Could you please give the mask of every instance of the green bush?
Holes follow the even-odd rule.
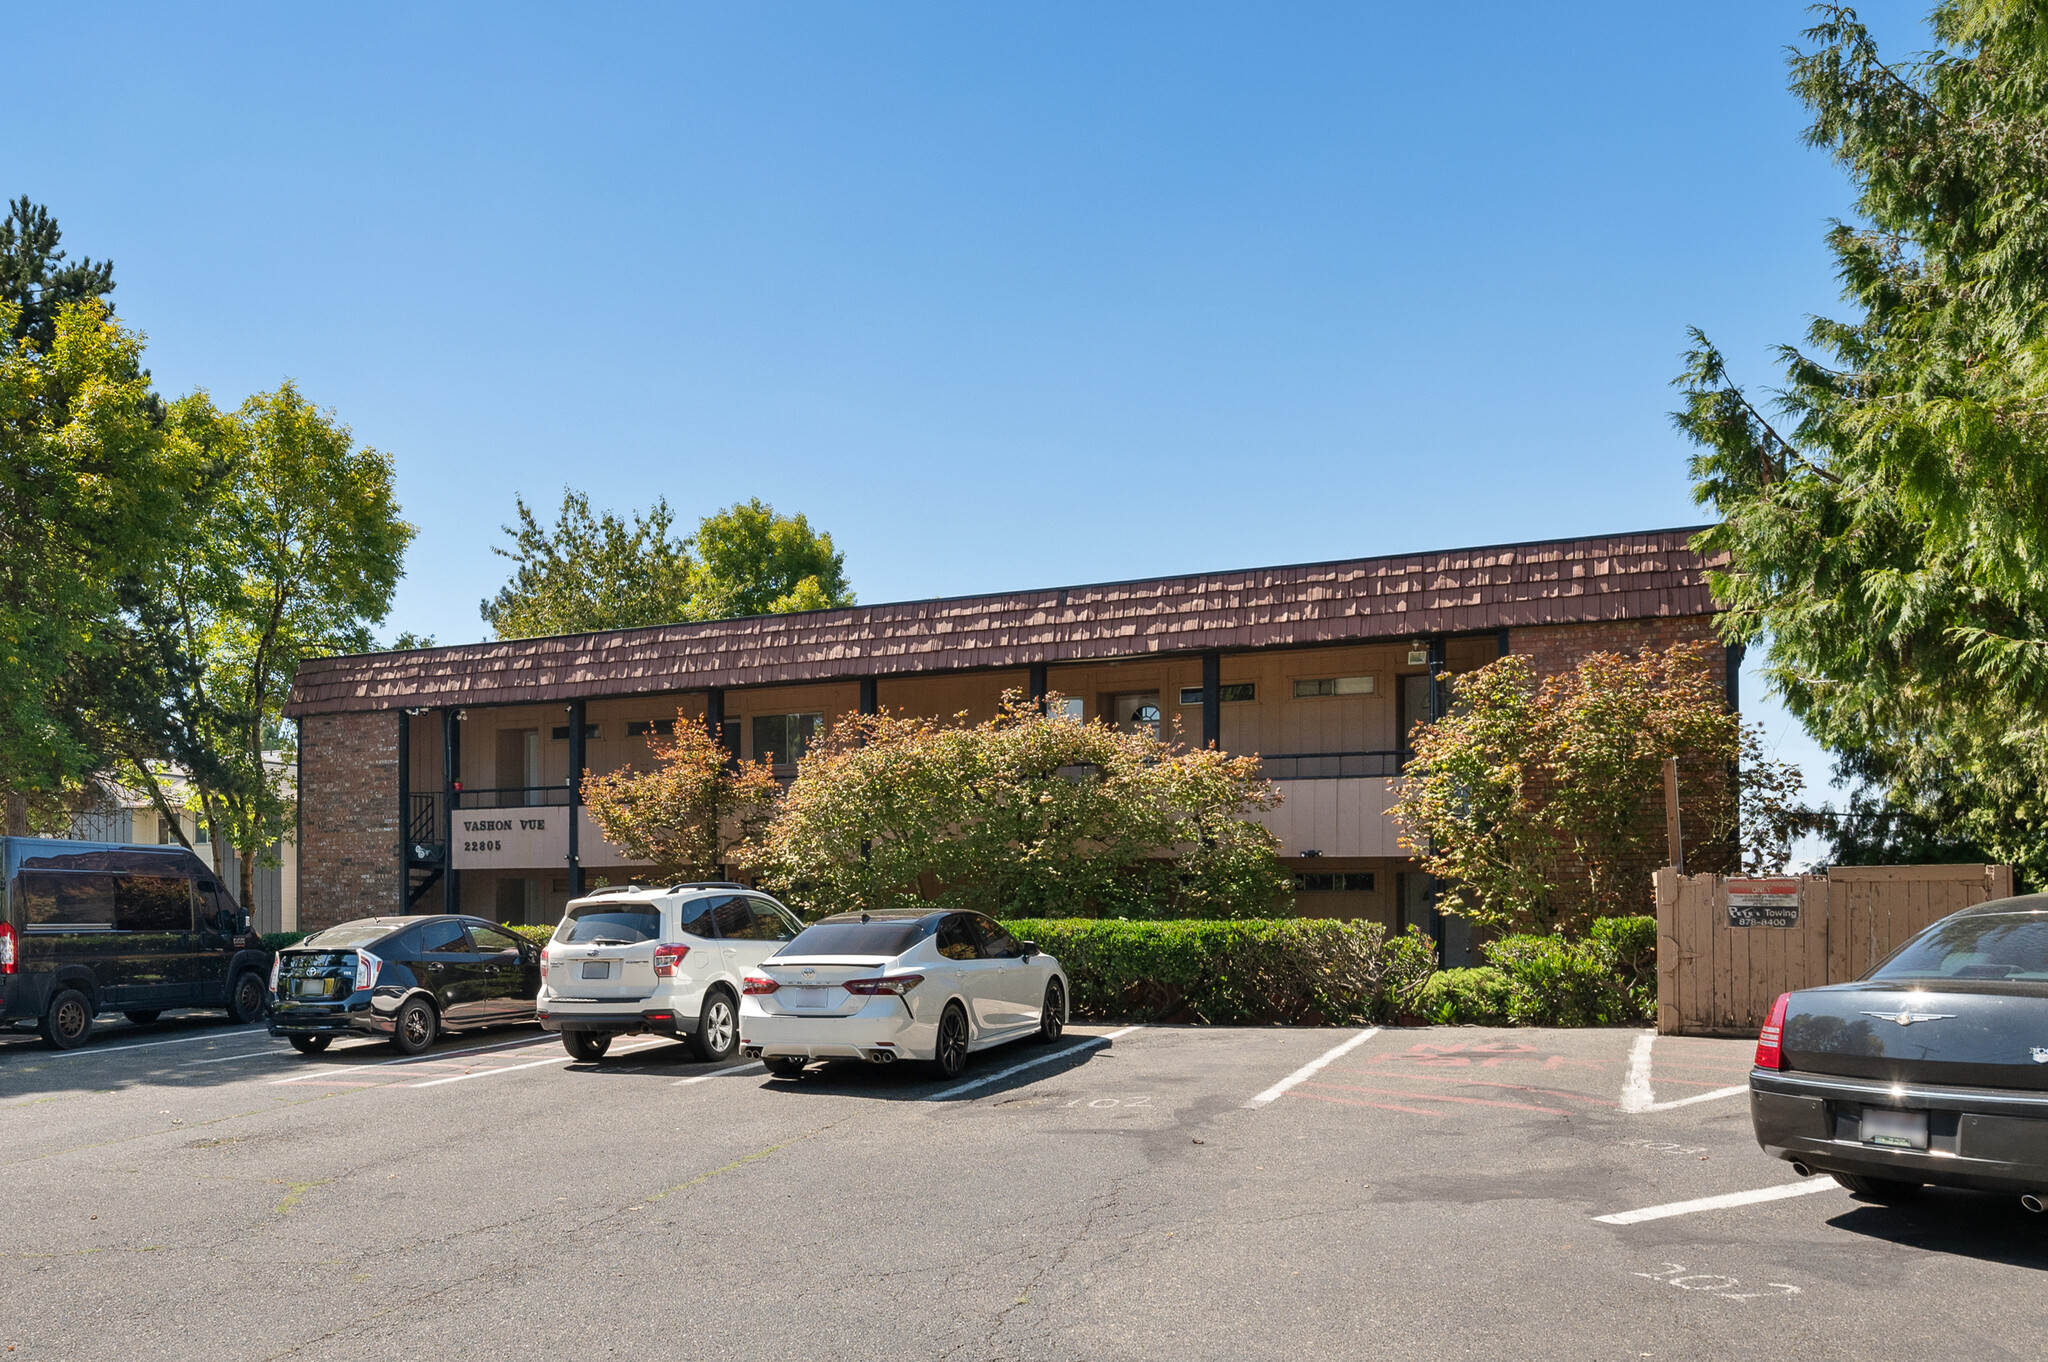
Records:
[[[295,945],[311,933],[305,932],[290,931],[265,933],[260,936],[260,942],[262,949],[273,952]]]
[[[1006,922],[1009,931],[1034,942],[1058,959],[1071,981],[1073,1013],[1083,1018],[1198,1022],[1212,1024],[1351,1024],[1386,1021],[1409,1011],[1430,970],[1430,944],[1416,933],[1389,941],[1378,925],[1307,919],[1160,922],[1090,919],[1037,919]]]
[[[1512,1023],[1526,1025],[1581,1026],[1633,1023],[1643,1020],[1654,1006],[1655,922],[1650,917],[1598,920],[1585,937],[1519,935],[1503,937],[1482,947],[1488,961],[1505,976],[1509,984],[1508,1015]]]
[[[1513,992],[1512,982],[1504,972],[1494,967],[1442,969],[1429,977],[1417,1000],[1416,1011],[1427,1020],[1440,1025],[1505,1025],[1511,1022],[1510,1002]]]

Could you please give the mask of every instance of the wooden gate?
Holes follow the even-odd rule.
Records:
[[[1755,1035],[1780,992],[1857,979],[1918,931],[1951,912],[2013,892],[2012,867],[1980,865],[1833,867],[1824,875],[1797,876],[1798,920],[1790,926],[1731,926],[1726,877],[1710,875],[1682,876],[1668,867],[1655,875],[1658,927],[1657,1030],[1664,1034]]]

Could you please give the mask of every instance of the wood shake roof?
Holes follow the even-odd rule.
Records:
[[[286,712],[289,716],[421,706],[528,703],[726,687],[1076,662],[1174,652],[1257,649],[1573,623],[1706,615],[1713,610],[1705,572],[1714,565],[1688,546],[1695,527],[1616,535],[847,608],[835,610],[318,659],[299,668]]]

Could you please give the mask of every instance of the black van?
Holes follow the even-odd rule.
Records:
[[[137,1023],[148,1023],[170,1008],[224,1008],[237,1023],[254,1022],[264,1010],[270,956],[251,933],[249,919],[201,860],[183,847],[160,847],[9,837],[0,839],[0,874],[4,874],[5,910],[0,915],[0,1021],[36,1020],[47,1044],[65,1050],[85,1042],[96,1014],[118,1010]]]

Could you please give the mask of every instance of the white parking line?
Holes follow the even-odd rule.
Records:
[[[1001,1081],[1018,1073],[1095,1048],[1143,1028],[1142,1024],[1127,1027],[1100,1036],[1088,1037],[1079,1044],[1029,1060],[994,1073],[948,1089],[934,1095],[932,1100],[949,1100]]]
[[[551,1064],[564,1064],[577,1062],[574,1057],[566,1053],[520,1064],[491,1067],[453,1076],[434,1079],[423,1082],[401,1085],[413,1088],[424,1088],[496,1075]],[[668,1037],[663,1037],[608,1053],[611,1058],[669,1043]]]
[[[50,1059],[69,1059],[82,1058],[136,1049],[208,1041],[247,1034],[260,1028],[253,1026],[224,1028],[201,1035],[158,1041],[106,1047],[94,1049],[88,1048],[46,1057]]]
[[[1811,1179],[1755,1190],[1701,1198],[1594,1217],[1597,1224],[1628,1225],[1699,1212],[1711,1211],[1792,1198],[1823,1192],[1844,1190],[1830,1178],[1816,1177]]]
[[[1692,1104],[1748,1093],[1748,1085],[1727,1087],[1661,1103],[1655,1101],[1651,1081],[1651,1057],[1655,1034],[1639,1035],[1632,1047],[1629,1067],[1619,1099],[1619,1108],[1625,1114],[1639,1114],[1664,1111]]]
[[[758,1061],[725,1068],[711,1072],[678,1080],[672,1085],[677,1086],[690,1085],[721,1077],[732,1076],[755,1070],[765,1070],[765,1064]]]
[[[1328,1065],[1378,1034],[1380,1028],[1372,1027],[1334,1047],[1243,1104],[1246,1108],[1259,1108],[1269,1104]]]
[[[233,1055],[199,1060],[191,1062],[194,1066],[227,1062],[256,1057],[285,1057],[293,1053],[288,1049],[267,1049],[258,1051],[237,1053]]]
[[[273,1085],[315,1078],[328,1074],[353,1072],[391,1066],[438,1062],[454,1056],[521,1046],[537,1047],[534,1037],[522,1037],[517,1039],[447,1051],[399,1058],[366,1065],[328,1066],[289,1078],[274,1081]]]

